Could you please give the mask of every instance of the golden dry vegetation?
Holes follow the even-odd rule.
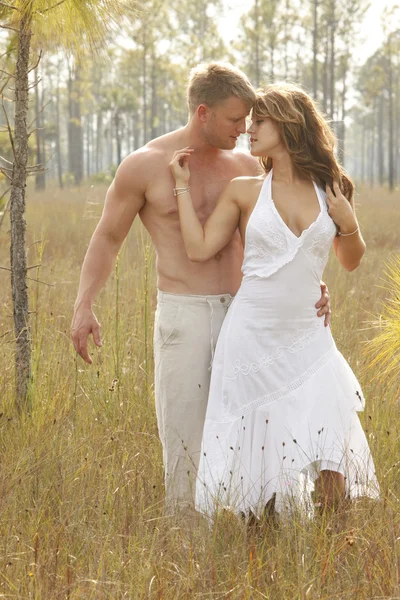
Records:
[[[381,382],[363,352],[366,341],[376,334],[368,324],[379,315],[388,292],[384,272],[385,262],[399,252],[400,194],[368,189],[360,190],[358,210],[368,249],[360,269],[348,274],[331,258],[325,277],[332,295],[333,329],[338,345],[360,379],[367,398],[367,409],[361,416],[373,452],[382,491],[381,500],[375,503],[359,501],[338,514],[311,521],[295,515],[276,530],[252,532],[227,514],[220,514],[212,528],[196,527],[190,531],[163,516],[163,481],[161,452],[155,417],[152,380],[152,325],[155,302],[154,254],[140,224],[136,222],[122,251],[114,274],[98,299],[96,312],[103,327],[104,348],[94,351],[94,363],[90,368],[75,357],[69,338],[69,327],[83,255],[101,209],[105,188],[99,187],[28,194],[28,264],[41,266],[29,270],[34,376],[32,414],[19,417],[13,409],[13,338],[9,272],[0,269],[0,381],[1,397],[0,434],[1,456],[0,483],[0,598],[45,600],[190,599],[363,599],[400,597],[400,417],[397,382]],[[0,266],[9,266],[7,219],[0,230]]]

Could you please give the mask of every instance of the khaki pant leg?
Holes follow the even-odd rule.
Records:
[[[196,476],[199,463],[202,435],[209,392],[211,353],[215,345],[230,299],[228,294],[224,303],[216,302],[214,297],[209,301],[179,302],[179,295],[162,294],[163,300],[159,300],[156,313],[154,340],[155,362],[155,383],[156,409],[160,438],[162,443],[165,478],[167,512],[171,514],[178,508],[194,507]]]

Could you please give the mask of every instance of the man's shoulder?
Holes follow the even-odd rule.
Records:
[[[153,167],[154,163],[165,162],[166,165],[171,159],[171,154],[174,150],[176,137],[178,132],[174,131],[163,135],[148,142],[143,146],[133,152],[126,157],[123,162],[130,164],[132,166],[137,166],[135,165],[143,166],[143,163],[151,162],[151,166]]]
[[[142,167],[144,163],[146,163],[149,161],[157,161],[162,159],[165,154],[161,148],[155,145],[149,143],[144,146],[132,152],[122,161],[121,165],[124,164],[135,167],[138,166]]]
[[[157,157],[167,157],[169,162],[174,151],[181,148],[183,143],[182,140],[182,129],[178,129],[171,132],[167,133],[148,142],[145,147],[147,151],[153,153]]]
[[[173,152],[172,150],[177,132],[173,132],[154,139],[126,156],[119,166],[115,178],[115,182],[118,186],[132,189],[132,186],[136,188],[145,189],[152,180],[155,174],[160,175],[163,171],[167,171]]]
[[[166,165],[166,154],[162,149],[148,145],[146,145],[134,151],[124,158],[124,159],[119,166],[117,174],[120,178],[146,178],[147,175],[154,175],[154,171]]]

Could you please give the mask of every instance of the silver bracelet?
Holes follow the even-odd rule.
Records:
[[[176,197],[182,194],[186,193],[190,191],[190,187],[185,187],[187,188],[174,188],[173,191],[175,197]]]
[[[339,230],[338,235],[344,237],[353,235],[359,231],[359,227],[357,225],[357,227],[353,232],[349,233],[341,233]]]

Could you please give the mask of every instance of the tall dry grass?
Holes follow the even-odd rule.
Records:
[[[396,386],[375,379],[362,348],[374,333],[367,324],[380,312],[387,293],[383,272],[384,263],[399,250],[400,197],[381,190],[362,190],[359,199],[359,216],[369,249],[360,269],[348,274],[331,258],[325,276],[332,295],[333,330],[339,347],[359,377],[368,400],[366,411],[361,417],[371,445],[382,490],[381,501],[374,503],[357,502],[341,514],[309,522],[299,516],[282,524],[279,530],[249,533],[244,526],[222,513],[212,529],[196,528],[190,532],[163,516],[163,481],[161,453],[155,418],[152,378],[152,317],[155,306],[155,278],[153,253],[147,236],[136,222],[121,253],[116,270],[98,300],[96,311],[103,328],[104,347],[94,351],[94,363],[90,368],[74,355],[69,338],[69,326],[83,256],[101,209],[105,188],[94,187],[75,191],[48,191],[28,196],[29,265],[42,264],[29,271],[33,337],[34,401],[32,414],[19,418],[13,409],[13,343],[11,298],[8,272],[0,270],[0,387],[1,391],[0,442],[0,598],[48,600],[218,598],[245,599],[363,599],[400,597],[399,567],[400,519],[400,417]],[[8,236],[4,222],[0,235],[0,265],[8,266]]]

